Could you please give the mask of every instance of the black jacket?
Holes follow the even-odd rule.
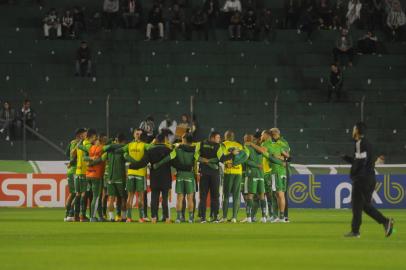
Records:
[[[371,176],[375,176],[375,168],[372,149],[372,145],[364,138],[363,138],[355,142],[355,152],[353,156],[344,156],[344,160],[351,164],[352,164],[350,174],[352,180],[355,181],[365,179],[371,179]]]
[[[151,146],[151,148],[146,151],[143,158],[140,161],[130,164],[130,168],[135,169],[144,168],[149,162],[152,165],[160,161],[171,153],[171,149],[164,144],[157,144]],[[170,189],[172,180],[171,167],[170,163],[165,163],[157,169],[153,169],[151,166],[150,175],[150,186],[152,189],[157,188],[166,189]]]

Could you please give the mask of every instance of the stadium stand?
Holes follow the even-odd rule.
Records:
[[[222,131],[232,127],[240,137],[246,132],[253,132],[258,128],[274,126],[274,101],[278,96],[277,115],[277,124],[291,144],[295,163],[338,163],[340,152],[351,151],[350,135],[353,123],[360,119],[361,101],[365,96],[365,120],[370,129],[370,137],[376,146],[377,153],[384,153],[388,162],[402,162],[406,153],[406,80],[404,76],[406,69],[406,46],[401,43],[384,42],[385,54],[355,56],[354,66],[344,70],[343,102],[326,103],[327,86],[333,46],[338,32],[331,30],[317,30],[314,34],[312,43],[305,42],[304,35],[299,35],[296,30],[276,29],[275,40],[268,42],[229,42],[226,29],[216,29],[218,41],[181,41],[145,42],[145,29],[137,30],[116,29],[111,32],[100,30],[85,34],[93,55],[93,74],[91,78],[74,78],[75,52],[79,45],[80,40],[44,40],[40,21],[48,9],[54,7],[61,11],[75,5],[86,6],[86,13],[89,18],[101,9],[102,0],[75,1],[61,0],[51,4],[46,2],[42,10],[30,1],[19,1],[14,5],[3,5],[0,9],[1,38],[0,51],[0,99],[9,101],[18,109],[24,98],[30,98],[38,116],[38,131],[62,147],[69,141],[75,128],[79,126],[91,126],[99,130],[105,130],[106,97],[111,95],[110,126],[112,132],[129,132],[130,127],[137,126],[147,114],[151,114],[159,122],[167,112],[177,119],[183,113],[189,111],[190,95],[195,97],[195,113],[198,120],[201,136],[205,136],[212,128]],[[63,159],[61,155],[51,150],[42,142],[35,140],[28,145],[28,158],[32,160]],[[21,141],[11,143],[0,140],[0,159],[21,159]],[[283,0],[265,0],[263,5],[271,8],[278,18],[283,18]],[[351,34],[356,41],[365,31],[351,29]],[[150,7],[152,1],[143,1],[145,13]],[[192,0],[189,5],[196,6],[203,1]],[[377,35],[384,41],[383,34],[377,30]]]

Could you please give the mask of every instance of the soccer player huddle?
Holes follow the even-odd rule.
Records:
[[[168,203],[171,195],[172,183],[175,174],[176,212],[175,223],[187,222],[194,223],[196,208],[198,213],[198,222],[203,223],[209,221],[213,223],[237,222],[242,196],[245,202],[246,217],[239,222],[257,222],[257,213],[260,208],[260,223],[288,222],[287,200],[286,195],[289,179],[290,148],[288,143],[281,135],[279,129],[274,128],[253,134],[246,134],[243,138],[243,145],[236,141],[234,131],[226,130],[223,141],[219,132],[212,131],[207,139],[199,142],[194,142],[192,134],[186,133],[181,136],[177,143],[170,144],[166,132],[159,133],[151,142],[144,130],[134,129],[132,141],[128,142],[122,133],[111,139],[103,134],[97,134],[96,130],[80,128],[75,133],[75,137],[68,146],[66,153],[69,158],[67,175],[68,179],[69,195],[66,201],[65,221],[96,222],[110,221],[123,222],[147,222],[156,223],[160,221],[172,224]],[[134,217],[132,210],[135,204],[138,209],[138,218]],[[148,191],[150,191],[150,219],[148,215]],[[210,196],[210,212],[208,220],[206,210]],[[231,219],[228,214],[228,208],[232,208]],[[159,206],[161,202],[162,212],[159,217]],[[196,206],[196,196],[199,196],[199,204]],[[147,176],[149,176],[149,189],[147,185]],[[220,203],[222,203],[222,212],[220,216]],[[232,196],[232,204],[228,201]]]

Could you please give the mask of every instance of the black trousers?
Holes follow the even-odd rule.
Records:
[[[353,215],[352,222],[352,232],[359,233],[360,228],[362,221],[362,213],[363,211],[377,222],[380,224],[383,224],[389,220],[381,214],[371,203],[372,199],[372,195],[375,189],[376,183],[375,176],[370,176],[368,177],[361,177],[353,179],[352,196],[352,211]]]
[[[217,218],[219,210],[219,192],[220,178],[219,174],[201,174],[199,189],[200,202],[199,205],[201,218],[204,220],[206,219],[206,207],[207,197],[210,190],[210,199],[211,217],[215,219]]]
[[[167,189],[157,188],[153,188],[151,194],[151,217],[154,218],[158,219],[159,201],[161,193],[162,195],[162,201],[163,219],[165,219],[169,218],[168,199],[169,190]]]

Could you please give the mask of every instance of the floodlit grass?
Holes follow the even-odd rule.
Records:
[[[141,224],[111,223],[63,223],[63,209],[20,209],[0,208],[0,258],[2,270],[11,269],[155,269],[315,269],[331,270],[336,269],[403,269],[406,264],[406,212],[402,210],[383,210],[384,214],[394,217],[396,231],[392,237],[385,239],[382,227],[364,215],[361,239],[344,239],[343,234],[349,230],[351,214],[349,210],[314,210],[292,209],[290,214],[292,222],[288,224]],[[243,218],[243,208],[239,212]]]

